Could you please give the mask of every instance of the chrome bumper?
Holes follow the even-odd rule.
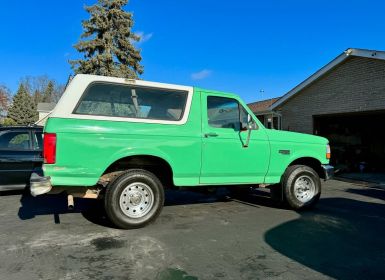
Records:
[[[334,167],[330,165],[321,165],[324,171],[324,175],[325,175],[324,179],[327,180],[331,179],[334,175]]]
[[[50,190],[51,192],[52,187],[49,176],[41,176],[36,173],[32,173],[30,179],[30,189],[31,195],[35,197],[49,192]]]

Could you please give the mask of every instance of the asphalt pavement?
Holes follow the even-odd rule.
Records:
[[[75,199],[75,209],[68,212],[64,195],[49,195],[33,198],[26,193],[10,192],[0,193],[0,279],[134,279],[167,280],[222,279],[385,279],[385,189],[333,180],[324,183],[322,198],[314,209],[302,213],[281,208],[270,200],[266,191],[258,190],[250,194],[233,197],[229,195],[225,189],[221,189],[215,194],[200,193],[188,191],[169,191],[163,211],[157,221],[145,228],[133,230],[120,230],[113,227],[104,216],[100,201]]]

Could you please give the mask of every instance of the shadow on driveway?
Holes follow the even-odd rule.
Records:
[[[295,261],[324,274],[337,279],[385,279],[385,243],[384,239],[385,227],[385,205],[383,204],[365,202],[346,198],[327,198],[321,200],[315,212],[304,212],[299,219],[284,223],[268,231],[265,235],[266,242],[277,251]],[[374,196],[373,190],[355,190],[354,193],[360,192],[361,195]]]
[[[380,199],[385,201],[385,189],[378,188],[372,187],[373,188],[361,189],[347,189],[346,192],[360,195],[372,198],[375,198]]]
[[[75,198],[75,206],[73,210],[68,210],[67,203],[67,194],[43,195],[35,197],[31,196],[27,190],[21,194],[21,207],[19,208],[18,215],[21,220],[25,220],[32,219],[37,216],[44,215],[53,215],[53,222],[60,225],[60,215],[71,213],[80,213],[89,221],[96,224],[107,227],[115,228],[113,224],[109,222],[104,211],[103,200],[85,199]],[[167,190],[166,193],[165,207],[169,206],[194,204],[211,203],[222,201],[230,201],[226,198],[228,192],[224,190],[213,193],[184,190]],[[11,193],[8,195],[15,195],[21,193]]]
[[[35,218],[36,216],[45,215],[53,215],[53,223],[60,224],[60,215],[71,213],[80,213],[88,220],[96,224],[108,227],[114,227],[107,218],[106,218],[101,200],[85,199],[81,199],[75,198],[75,206],[73,210],[69,210],[67,204],[67,195],[63,194],[49,195],[44,195],[33,197],[27,192],[24,192],[21,197],[20,201],[22,206],[19,208],[18,215],[21,220],[26,220]]]

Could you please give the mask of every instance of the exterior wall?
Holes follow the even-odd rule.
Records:
[[[313,133],[313,116],[317,115],[380,110],[385,110],[385,61],[383,60],[358,57],[351,57],[324,76],[307,87],[276,109],[277,111],[281,111],[282,117],[282,129],[287,130],[306,133]]]

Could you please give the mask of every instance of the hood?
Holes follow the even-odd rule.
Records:
[[[309,134],[299,133],[286,131],[270,129],[265,129],[266,133],[269,138],[270,141],[292,142],[301,143],[316,144],[325,145],[330,142],[326,138]]]

